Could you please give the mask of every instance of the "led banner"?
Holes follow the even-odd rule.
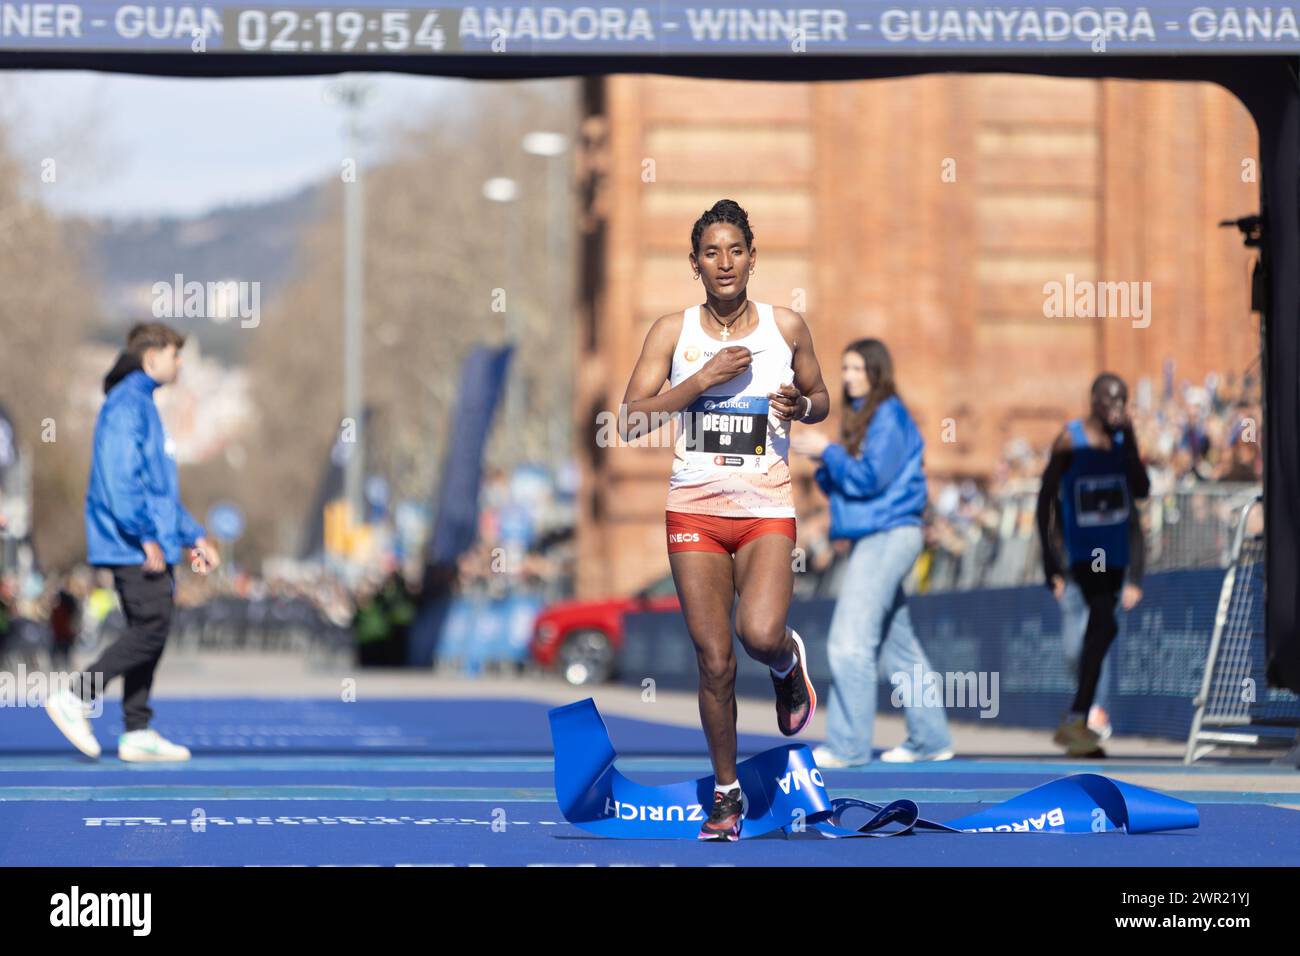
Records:
[[[741,55],[951,54],[1105,55],[1300,52],[1299,4],[1210,4],[1172,0],[1139,4],[1117,3],[904,3],[860,0],[825,6],[752,2],[577,3],[491,4],[448,2],[432,6],[325,0],[279,4],[249,2],[198,4],[81,2],[0,3],[0,50],[187,52],[196,55],[246,53],[280,56],[333,54],[435,56],[452,54]]]
[[[830,838],[899,836],[920,831],[956,833],[1012,832],[1070,834],[1141,833],[1198,827],[1200,819],[1195,805],[1151,790],[1095,774],[1077,774],[1044,784],[996,805],[944,823],[923,819],[916,801],[904,797],[883,806],[851,798],[832,799],[807,745],[785,745],[767,750],[736,765],[745,808],[741,840],[780,830],[788,834],[811,830]],[[549,711],[555,758],[555,788],[561,811],[569,823],[595,835],[630,839],[696,839],[710,807],[714,783],[712,776],[671,785],[647,786],[632,781],[614,768],[617,754],[594,701],[590,698]]]

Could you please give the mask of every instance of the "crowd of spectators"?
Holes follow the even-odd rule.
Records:
[[[1220,494],[1229,488],[1253,486],[1263,480],[1260,391],[1257,376],[1208,375],[1203,383],[1174,382],[1172,366],[1167,366],[1161,385],[1144,378],[1133,385],[1129,406],[1139,447],[1151,479],[1151,503],[1142,517],[1157,569],[1161,560],[1192,565],[1221,559],[1237,499]],[[1035,514],[1038,485],[1050,450],[1017,438],[1007,443],[1000,459],[986,483],[969,478],[930,478],[930,506],[925,523],[926,548],[911,581],[918,591],[1010,585],[1040,580]],[[1182,553],[1169,553],[1168,545],[1174,517],[1186,523],[1193,516],[1207,525],[1192,536],[1180,528],[1176,540],[1185,546]],[[1176,509],[1177,496],[1198,501],[1195,509]]]
[[[229,562],[216,576],[177,573],[173,642],[234,646],[277,646],[293,634],[327,635],[332,643],[350,641],[361,664],[400,664],[421,597],[423,564],[418,553],[401,563],[391,554],[365,567],[341,567],[328,561],[280,562],[260,576]],[[571,594],[575,560],[573,506],[576,472],[553,476],[541,468],[525,467],[510,473],[495,467],[485,475],[476,542],[461,557],[455,570],[454,593],[497,597],[524,592],[553,600]],[[123,623],[110,573],[83,566],[64,573],[44,575],[32,568],[21,574],[12,568],[0,572],[0,665],[69,666],[72,652],[78,652],[78,667],[89,660]]]
[[[1257,377],[1208,376],[1203,383],[1175,382],[1170,367],[1159,387],[1149,379],[1134,383],[1129,409],[1152,484],[1151,506],[1142,514],[1149,540],[1149,567],[1221,561],[1238,498],[1215,497],[1215,490],[1251,489],[1262,480],[1260,395]],[[403,646],[420,600],[420,562],[388,560],[347,577],[328,565],[310,564],[263,577],[239,570],[210,577],[177,575],[177,626],[225,640],[245,640],[250,629],[258,634],[294,628],[330,631],[355,644],[360,657],[386,664],[390,649]],[[1039,581],[1035,500],[1048,449],[1019,438],[1008,442],[988,479],[931,477],[924,550],[908,585],[919,592],[1020,584]],[[523,592],[553,600],[570,595],[577,560],[573,524],[574,474],[558,477],[533,467],[507,473],[497,467],[485,475],[477,539],[454,568],[454,593],[496,597]],[[46,577],[32,572],[21,580],[11,571],[0,576],[0,659],[40,661],[39,648],[55,666],[66,663],[72,650],[93,654],[120,615],[108,573],[85,567]],[[799,538],[810,571],[829,572],[848,549],[827,539],[828,517],[823,507],[800,517]],[[1166,553],[1173,521],[1188,526],[1195,519],[1199,534],[1177,538],[1177,553]]]

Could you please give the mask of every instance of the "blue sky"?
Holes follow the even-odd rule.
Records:
[[[113,216],[194,215],[224,203],[254,201],[283,195],[321,177],[337,175],[343,150],[342,111],[328,102],[325,94],[335,76],[276,79],[173,79],[79,72],[12,71],[0,74],[0,116],[23,167],[33,173],[30,185],[57,212]],[[375,88],[368,123],[378,139],[390,125],[423,114],[467,81],[388,74],[367,74]],[[42,163],[54,159],[54,183],[41,182]]]

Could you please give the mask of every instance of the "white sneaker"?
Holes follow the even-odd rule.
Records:
[[[1098,735],[1100,740],[1105,740],[1111,737],[1114,731],[1109,720],[1107,711],[1100,707],[1094,705],[1089,711],[1087,723],[1088,728]]]
[[[191,752],[185,746],[172,743],[150,728],[121,734],[118,743],[118,756],[121,760],[129,762],[148,762],[185,761],[191,759]]]
[[[882,762],[895,763],[906,763],[951,760],[954,756],[954,751],[948,747],[929,755],[923,756],[905,745],[900,745],[882,753],[880,758]]]
[[[101,755],[101,746],[95,737],[87,718],[88,705],[66,687],[46,697],[44,709],[59,730],[81,753],[93,759]]]
[[[861,765],[848,762],[832,751],[825,745],[819,745],[812,750],[813,760],[820,769],[835,769]]]

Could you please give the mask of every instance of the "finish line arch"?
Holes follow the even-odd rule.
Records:
[[[180,77],[275,77],[367,71],[496,80],[643,73],[715,79],[809,82],[899,77],[933,73],[1019,73],[1080,78],[1213,82],[1235,94],[1255,119],[1260,143],[1261,262],[1266,274],[1267,303],[1260,323],[1264,396],[1266,627],[1269,683],[1300,693],[1300,437],[1300,36],[1290,7],[1243,8],[1183,2],[1062,7],[1039,3],[1004,6],[956,2],[937,10],[858,0],[834,6],[750,8],[731,0],[706,5],[556,2],[537,7],[447,2],[424,8],[329,0],[280,7],[237,4],[123,4],[84,0],[72,3],[0,3],[0,69],[75,69]]]

